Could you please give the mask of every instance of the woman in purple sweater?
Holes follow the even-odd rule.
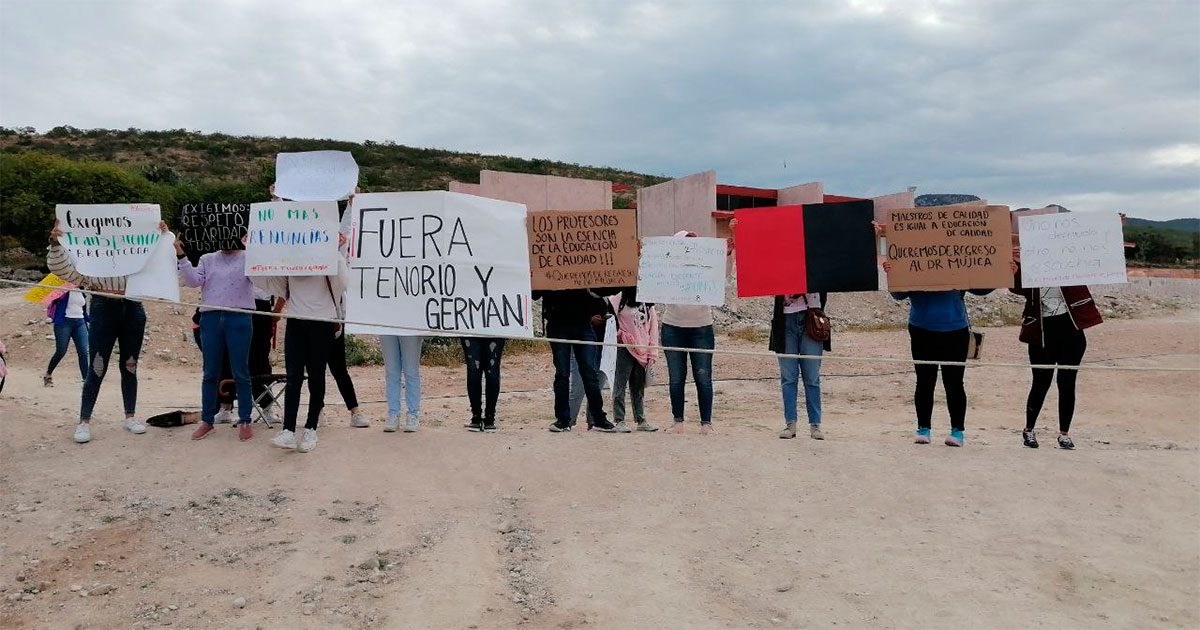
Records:
[[[239,420],[238,431],[239,439],[243,441],[251,439],[252,386],[249,371],[249,351],[253,331],[251,314],[216,310],[210,307],[227,307],[255,310],[254,288],[244,271],[245,252],[241,250],[224,250],[203,255],[194,267],[185,256],[180,240],[176,239],[175,244],[180,276],[185,286],[201,288],[199,332],[202,344],[203,366],[201,423],[192,436],[193,440],[204,439],[213,429],[213,424],[219,408],[218,389],[222,369],[227,352],[237,394]]]

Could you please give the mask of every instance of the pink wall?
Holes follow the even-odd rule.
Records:
[[[638,190],[639,232],[641,236],[660,236],[671,235],[680,230],[690,230],[701,236],[711,237],[717,234],[716,223],[711,214],[716,210],[716,171],[707,171]]]
[[[604,181],[482,170],[480,176],[479,196],[525,204],[529,211],[558,210],[592,210],[612,208],[611,183]]]
[[[823,184],[820,182],[813,182],[780,189],[778,192],[777,204],[781,206],[790,205],[818,204],[823,202]]]
[[[474,195],[481,196],[481,188],[479,184],[473,184],[455,181],[450,181],[448,190],[451,192],[455,192]]]
[[[873,198],[875,220],[880,223],[887,223],[887,213],[892,210],[904,208],[913,208],[915,205],[915,189],[908,191],[881,196]]]

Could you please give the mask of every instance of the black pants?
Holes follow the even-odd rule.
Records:
[[[959,366],[914,365],[917,378],[914,399],[919,428],[930,428],[934,402],[934,393],[940,368],[952,428],[960,431],[964,430],[967,401],[964,384],[965,367]],[[920,360],[961,362],[966,360],[970,328],[942,332],[929,330],[910,325],[909,329],[912,359]]]
[[[348,372],[346,353],[346,336],[343,332],[333,340],[329,358],[329,371],[336,383],[340,394],[349,410],[355,409],[359,406],[353,382]]]
[[[308,380],[309,402],[305,429],[317,429],[320,412],[324,405],[326,367],[334,339],[335,324],[294,319],[288,322],[285,331],[285,366],[287,377],[285,396],[283,429],[295,431],[299,407],[301,388],[306,373]]]
[[[1086,338],[1082,330],[1077,329],[1066,314],[1046,318],[1042,320],[1044,346],[1033,343],[1029,343],[1029,356],[1031,364],[1079,366],[1086,351]],[[1033,377],[1026,408],[1026,430],[1034,428],[1052,381],[1057,378],[1059,398],[1059,428],[1061,433],[1068,433],[1072,421],[1075,405],[1077,370],[1032,369]]]
[[[501,386],[501,361],[506,341],[502,338],[460,338],[466,362],[467,378],[467,392],[471,408],[472,418],[486,418],[494,421],[498,397]],[[486,406],[482,401],[484,390],[483,382],[486,376]]]

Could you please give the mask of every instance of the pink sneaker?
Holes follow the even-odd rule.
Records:
[[[250,423],[241,423],[238,427],[238,436],[240,441],[249,441],[253,436],[253,434]]]
[[[199,427],[194,432],[191,437],[192,440],[199,440],[203,439],[214,430],[214,425],[201,421]]]

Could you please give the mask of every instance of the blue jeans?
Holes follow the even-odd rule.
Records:
[[[249,358],[250,342],[253,334],[252,315],[219,311],[207,311],[200,314],[199,333],[201,339],[203,364],[201,421],[212,424],[219,409],[218,391],[223,369],[227,360],[237,393],[239,423],[250,424],[253,405],[252,387],[249,371]]]
[[[677,422],[684,422],[685,386],[689,357],[691,362],[692,374],[697,392],[701,424],[710,424],[712,419],[713,390],[711,369],[712,363],[712,354],[708,353],[675,351],[664,351],[669,374],[669,388],[673,418]],[[713,326],[693,327],[679,327],[663,323],[661,330],[661,342],[663,346],[702,349],[715,349],[715,338]]]
[[[87,321],[82,318],[64,318],[62,322],[54,324],[54,334],[56,346],[55,352],[49,362],[46,374],[51,375],[67,351],[69,343],[73,340],[75,345],[81,376],[86,381],[88,362],[88,348],[89,338]]]
[[[89,350],[89,370],[82,389],[80,419],[86,421],[90,420],[102,381],[107,371],[114,346],[118,346],[119,366],[125,416],[133,416],[136,410],[137,382],[136,370],[145,331],[146,315],[142,304],[119,297],[93,295],[90,304],[91,324]]]
[[[820,381],[821,360],[815,359],[805,359],[779,358],[784,419],[786,424],[794,424],[797,420],[798,375],[802,375],[808,421],[810,425],[820,425],[822,412]],[[814,340],[805,332],[805,312],[785,314],[785,354],[822,355],[824,348],[822,342]]]
[[[401,413],[401,392],[403,391],[409,419],[415,420],[419,417],[421,393],[420,360],[424,338],[420,336],[407,336],[381,335],[379,338],[385,365],[385,385],[389,417],[399,417]]]
[[[600,346],[557,343],[551,342],[551,348],[555,370],[554,383],[554,405],[556,424],[567,426],[571,424],[570,385],[571,362],[572,356],[576,360],[579,370],[593,424],[607,422],[598,373]],[[595,331],[590,322],[579,325],[566,325],[549,321],[546,332],[547,337],[588,341],[597,341]]]

